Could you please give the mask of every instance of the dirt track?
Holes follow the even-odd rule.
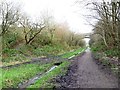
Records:
[[[91,52],[89,50],[89,48],[84,55],[80,56],[77,57],[72,60],[74,61],[72,66],[70,67],[66,76],[62,77],[61,76],[58,80],[57,78],[57,82],[61,83],[61,88],[118,88],[118,79],[111,74],[107,73],[102,69],[100,69],[98,65],[95,62],[91,56]]]

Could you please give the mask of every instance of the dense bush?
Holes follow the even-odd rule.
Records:
[[[52,44],[52,39],[51,41],[50,36],[46,35],[48,34],[46,33],[45,32],[37,36],[36,37],[32,42],[31,45],[35,48],[42,46],[48,45]]]
[[[10,30],[12,31],[8,31],[3,37],[2,35],[2,48],[3,50],[7,48],[12,49],[16,49],[17,45],[18,47],[20,43],[21,43],[22,39],[21,35],[19,34],[20,33],[15,30]]]

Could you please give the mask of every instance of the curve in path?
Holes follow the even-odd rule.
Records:
[[[98,68],[98,65],[94,62],[92,56],[91,58],[91,53],[89,49],[87,49],[85,54],[81,57],[77,57],[78,61],[78,65],[77,76],[77,86],[81,88],[118,88],[118,79],[109,74],[104,72]]]

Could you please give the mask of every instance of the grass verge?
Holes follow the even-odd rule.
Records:
[[[53,79],[57,77],[55,76],[61,75],[65,75],[67,71],[70,64],[70,61],[64,61],[62,64],[50,72],[45,74],[46,75],[44,75],[39,79],[32,85],[31,84],[28,88],[27,86],[28,90],[34,89],[37,88],[35,89],[44,88],[52,88],[56,85],[52,83],[51,80],[53,80]],[[74,55],[77,55],[84,51],[85,51],[86,48],[80,48],[76,50],[71,52],[65,53],[67,54],[62,55],[62,58],[68,58]]]
[[[2,73],[0,75],[1,76],[0,81],[2,81],[2,85],[0,85],[1,86],[3,87],[1,88],[8,88],[15,87],[16,88],[19,83],[29,79],[39,73],[43,73],[47,71],[45,70],[47,70],[53,65],[51,63],[42,65],[40,63],[37,63],[33,64],[21,65],[21,66],[8,69],[0,69],[0,70]]]
[[[41,63],[28,64],[19,66],[17,67],[5,69],[2,69],[1,67],[0,71],[3,73],[0,73],[0,81],[2,81],[2,83],[0,83],[0,86],[2,86],[2,88],[15,88],[19,86],[16,86],[20,83],[25,81],[31,78],[37,74],[38,73],[44,73],[52,67],[54,62],[52,62],[48,64],[41,65]],[[60,74],[64,74],[67,70],[68,65],[69,67],[70,62],[66,61],[64,61],[61,65],[51,72],[42,77],[43,78],[39,80],[35,83],[36,84],[29,87],[31,88],[32,86],[32,88],[40,86],[39,83],[42,83],[41,86],[44,84],[45,87],[48,86],[52,87],[51,86],[53,85],[47,82],[48,81],[49,81],[55,77]],[[68,58],[74,55],[76,55],[85,50],[85,48],[81,48],[79,49],[78,49],[72,52],[69,52],[63,55],[62,58]]]
[[[119,51],[114,49],[114,50],[109,49],[111,50],[104,50],[106,51],[102,50],[103,48],[102,49],[98,47],[92,47],[91,50],[93,54],[93,58],[94,56],[95,60],[98,60],[96,61],[107,67],[108,68],[110,68],[113,73],[118,74],[119,69],[118,68],[118,55]]]
[[[54,85],[51,83],[50,84],[50,80],[51,80],[57,76],[60,75],[64,75],[67,71],[67,69],[70,64],[70,62],[66,61],[64,61],[61,65],[57,67],[53,70],[51,72],[47,73],[38,80],[32,85],[31,84],[28,88],[27,86],[28,90],[35,88],[39,88],[37,89],[42,88],[53,88]]]
[[[84,49],[86,48],[80,48],[74,51],[70,52],[69,52],[63,55],[62,54],[62,58],[69,58],[74,55],[76,55],[86,50]]]

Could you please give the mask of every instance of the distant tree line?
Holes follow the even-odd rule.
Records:
[[[96,44],[100,45],[104,45],[105,47],[104,46],[103,50],[107,50],[111,49],[112,50],[116,50],[117,53],[118,51],[117,55],[119,53],[120,41],[120,2],[118,1],[114,2],[116,1],[105,2],[104,0],[101,1],[103,2],[92,2],[93,8],[94,6],[93,10],[97,13],[96,14],[95,16],[91,15],[91,16],[97,20],[97,22],[94,26],[93,24],[94,29],[93,30],[94,32],[92,36],[91,35],[90,45],[93,46],[98,45]]]

